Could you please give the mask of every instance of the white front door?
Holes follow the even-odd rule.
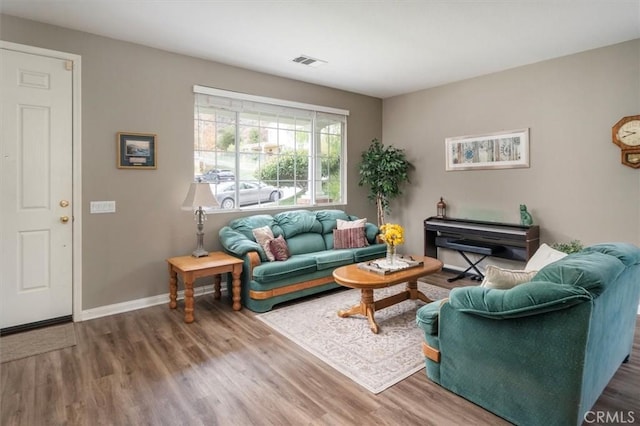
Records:
[[[0,299],[0,329],[60,318],[72,315],[73,279],[73,198],[73,132],[73,76],[71,62],[51,57],[0,49],[1,126],[0,133]]]

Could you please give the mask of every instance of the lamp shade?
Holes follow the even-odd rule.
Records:
[[[209,183],[194,182],[191,183],[186,197],[182,205],[182,210],[196,210],[201,207],[204,210],[208,210],[216,208],[220,206],[217,200],[213,194]]]

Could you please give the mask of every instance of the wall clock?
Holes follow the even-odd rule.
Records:
[[[612,128],[612,142],[620,147],[621,151],[621,163],[633,168],[640,168],[640,115],[622,117]]]

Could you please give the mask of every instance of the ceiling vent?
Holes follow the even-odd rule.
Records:
[[[321,60],[309,57],[310,56],[305,55],[301,55],[291,60],[293,61],[292,62],[298,63],[307,66],[314,67],[318,67],[327,63],[326,61]]]

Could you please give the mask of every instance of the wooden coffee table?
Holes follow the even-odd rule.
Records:
[[[394,305],[408,299],[413,300],[419,299],[427,303],[433,301],[417,289],[417,278],[441,271],[443,264],[440,260],[423,256],[413,256],[414,259],[424,261],[423,265],[385,275],[369,272],[358,268],[357,264],[340,267],[333,271],[333,277],[338,284],[352,288],[361,289],[361,302],[346,310],[339,310],[338,315],[343,318],[359,314],[367,317],[373,333],[378,333],[379,327],[374,318],[375,311]],[[407,282],[406,289],[402,292],[374,302],[373,290],[392,286]]]

